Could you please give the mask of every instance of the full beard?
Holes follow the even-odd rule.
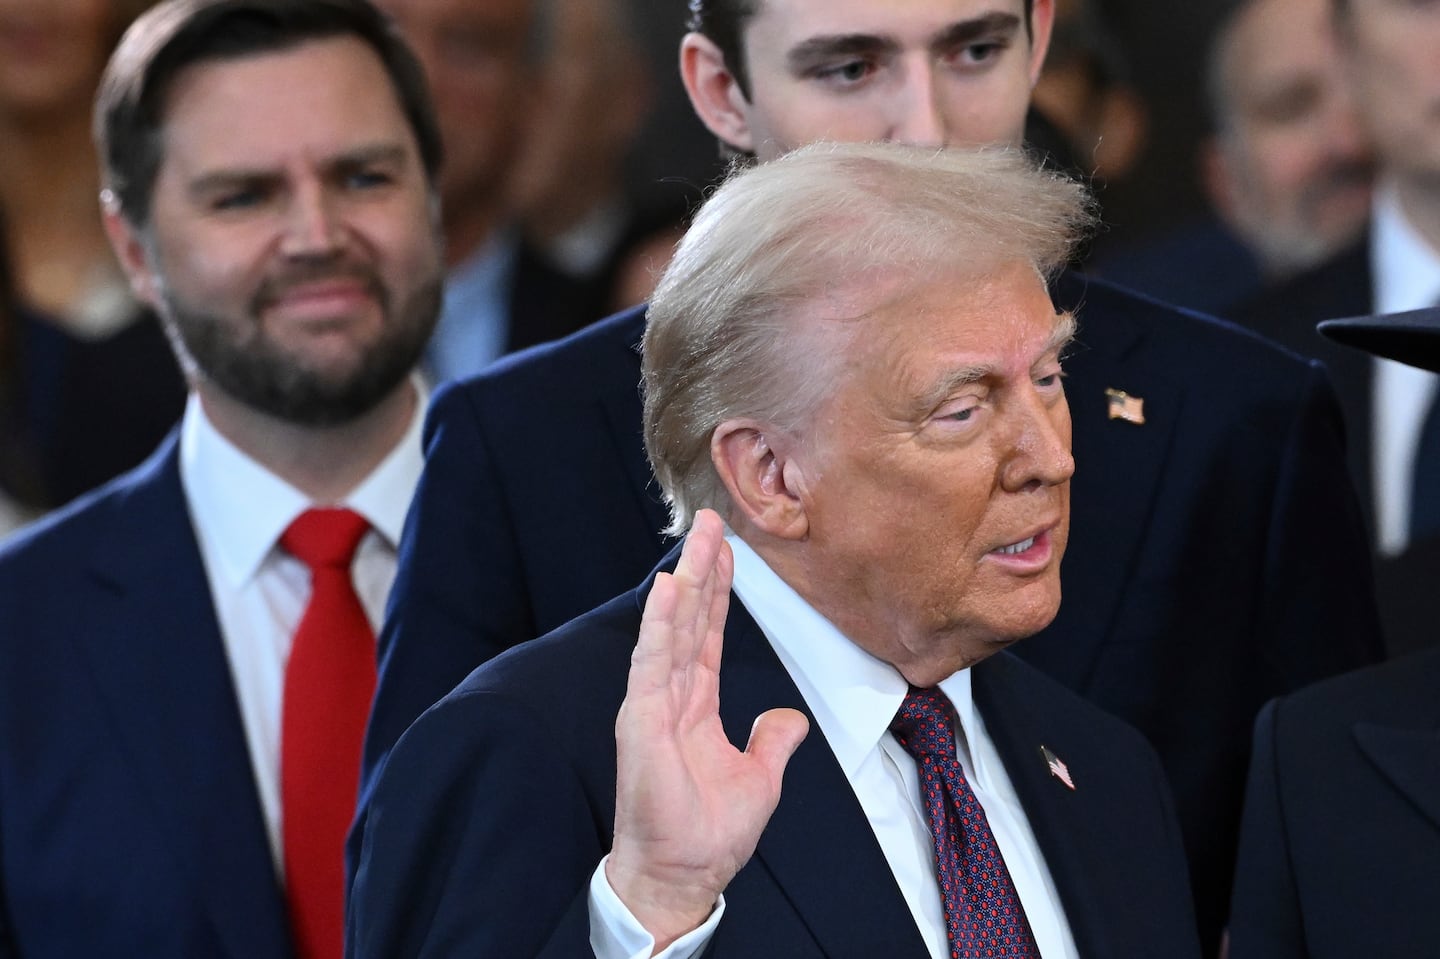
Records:
[[[409,375],[421,357],[438,318],[442,295],[442,276],[438,271],[397,304],[373,274],[366,279],[384,319],[381,336],[366,348],[358,363],[339,373],[314,369],[287,352],[265,333],[260,319],[273,291],[262,289],[251,303],[242,322],[181,301],[167,290],[162,313],[170,339],[188,373],[205,379],[242,404],[280,420],[306,427],[329,427],[347,424],[371,411]]]

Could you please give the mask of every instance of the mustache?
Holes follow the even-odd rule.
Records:
[[[298,262],[289,265],[264,279],[251,300],[251,314],[257,314],[283,299],[295,288],[332,281],[360,281],[368,293],[386,310],[389,306],[388,291],[375,269],[368,264],[357,262]]]

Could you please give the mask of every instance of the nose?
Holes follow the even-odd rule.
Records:
[[[948,145],[948,127],[941,90],[937,81],[934,65],[927,61],[908,64],[902,73],[901,85],[894,102],[894,110],[888,140],[918,146],[940,148]]]
[[[314,257],[331,255],[343,245],[344,231],[331,198],[321,183],[309,181],[299,184],[294,190],[286,216],[281,252],[290,257]]]
[[[1008,438],[1010,448],[1004,461],[1001,477],[1002,487],[1008,492],[1028,492],[1065,483],[1073,476],[1074,462],[1071,450],[1071,423],[1068,405],[1063,394],[1051,404],[1038,393],[1033,392],[1024,399],[1016,413],[1017,424]]]

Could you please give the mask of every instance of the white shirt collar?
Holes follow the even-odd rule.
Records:
[[[732,532],[726,534],[735,558],[734,591],[764,633],[801,692],[848,780],[854,780],[857,769],[880,743],[908,691],[908,683],[895,668],[857,646],[783,581],[750,546]],[[954,706],[968,741],[977,729],[969,670],[961,670],[939,684]]]
[[[219,433],[207,417],[197,396],[192,392],[187,402],[180,433],[180,471],[191,517],[201,541],[210,545],[223,579],[236,588],[253,577],[289,523],[312,504],[308,497],[260,464]],[[392,548],[398,544],[408,507],[423,467],[421,433],[428,396],[419,377],[411,377],[419,400],[403,438],[368,476],[340,503],[362,515]]]
[[[1415,229],[1406,217],[1393,184],[1386,182],[1377,187],[1374,201],[1372,240],[1370,253],[1374,286],[1373,301],[1376,312],[1386,313],[1412,310],[1435,305],[1440,298],[1440,252],[1432,248]]]

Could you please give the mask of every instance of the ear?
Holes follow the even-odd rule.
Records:
[[[113,251],[128,279],[130,287],[137,299],[154,309],[158,309],[161,302],[161,281],[151,262],[150,252],[141,233],[121,211],[113,197],[106,191],[101,198],[103,225]]]
[[[754,421],[734,420],[722,423],[711,436],[711,459],[732,501],[732,526],[739,517],[761,531],[781,539],[800,540],[808,534],[808,516],[805,508],[807,483],[803,466],[785,453],[788,442]],[[771,437],[780,440],[780,447],[772,446]]]
[[[1056,12],[1056,0],[1033,0],[1030,17],[1031,52],[1029,67],[1029,78],[1032,89],[1041,74],[1052,35]]]
[[[737,151],[747,153],[754,152],[754,137],[749,124],[749,102],[745,97],[738,82],[725,63],[720,49],[708,38],[692,31],[682,39],[680,53],[681,78],[695,112],[712,134]]]

